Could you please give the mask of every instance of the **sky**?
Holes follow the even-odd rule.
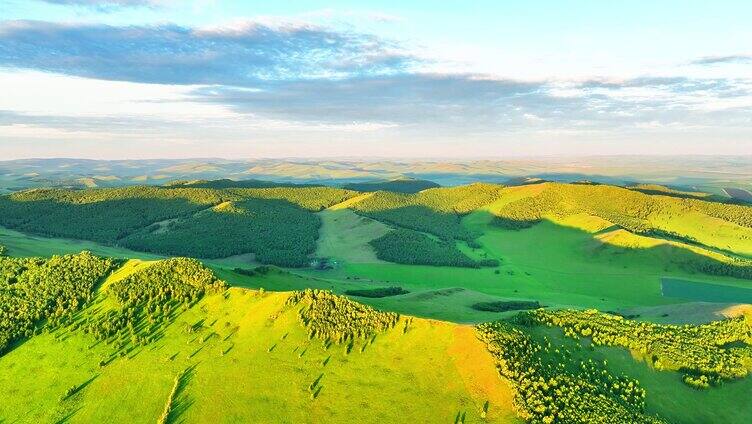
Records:
[[[694,1],[496,0],[393,1],[53,0],[0,0],[0,160],[37,157],[75,157],[100,159],[212,157],[235,158],[294,157],[485,158],[633,154],[655,155],[690,154],[752,155],[752,2],[745,0]]]

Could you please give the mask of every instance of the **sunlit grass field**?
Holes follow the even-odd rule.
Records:
[[[184,386],[179,389],[175,401],[174,422],[452,422],[460,414],[469,422],[478,422],[486,401],[489,405],[486,422],[515,422],[510,389],[497,375],[490,357],[470,327],[415,318],[404,335],[400,326],[376,337],[372,344],[359,341],[348,355],[343,344],[324,348],[321,339],[309,339],[293,308],[284,306],[288,293],[264,293],[243,289],[231,289],[227,295],[210,295],[176,319],[160,339],[101,368],[98,360],[107,355],[110,348],[86,335],[64,329],[34,337],[0,359],[0,416],[11,422],[154,422],[163,411],[175,377],[187,369]],[[321,390],[313,400],[309,387],[316,379]],[[70,386],[81,386],[72,396],[60,400]],[[184,327],[199,323],[200,332],[186,333]],[[77,318],[84,319],[89,311],[85,309]],[[134,262],[124,272],[140,265]]]

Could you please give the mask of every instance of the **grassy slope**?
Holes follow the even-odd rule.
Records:
[[[390,229],[384,224],[366,217],[362,217],[347,209],[321,211],[319,215],[322,221],[322,226],[319,231],[316,255],[320,257],[334,257],[343,261],[355,263],[377,263],[382,261],[377,259],[374,249],[367,243],[387,233]]]
[[[646,238],[632,235],[619,237],[595,233],[609,227],[609,223],[597,217],[577,216],[567,218],[560,224],[545,222],[526,230],[514,231],[487,226],[489,215],[481,211],[465,217],[464,224],[482,230],[483,234],[478,240],[490,257],[501,259],[500,275],[493,269],[468,269],[422,266],[411,266],[383,263],[346,263],[343,270],[313,274],[341,280],[348,276],[359,276],[366,280],[374,280],[374,285],[398,285],[415,292],[436,290],[454,287],[463,287],[482,294],[504,298],[534,299],[551,306],[595,307],[605,310],[617,309],[625,307],[671,304],[680,301],[661,297],[659,277],[669,275],[725,284],[745,286],[747,282],[730,278],[691,274],[672,262],[683,258],[682,251],[691,252],[695,247],[671,249],[675,243],[655,240],[656,248],[632,248],[624,245],[634,242],[644,242]],[[448,309],[441,308],[431,311],[416,302],[414,312],[452,320],[464,315],[464,320],[489,319],[466,309],[469,303],[460,300]],[[383,306],[404,304],[407,296],[382,300]]]
[[[176,403],[177,421],[199,422],[451,422],[458,412],[467,413],[467,422],[476,422],[485,401],[490,401],[489,422],[515,422],[509,388],[497,375],[490,357],[469,327],[433,321],[415,319],[405,335],[400,326],[379,336],[360,354],[360,341],[351,354],[346,355],[343,346],[334,346],[325,351],[320,340],[309,340],[293,309],[284,307],[287,293],[259,293],[238,288],[230,290],[228,299],[221,295],[209,296],[179,317],[156,343],[139,349],[131,357],[118,359],[101,369],[96,363],[110,349],[102,344],[95,345],[89,336],[61,330],[33,338],[0,359],[0,417],[12,422],[51,422],[68,417],[70,422],[150,422],[160,416],[176,375],[190,366],[185,387],[177,392]],[[322,390],[315,400],[310,399],[308,385],[322,374]],[[184,325],[202,321],[205,329],[190,335],[183,331]],[[59,398],[70,386],[88,382],[66,401]],[[201,343],[212,332],[217,333]]]
[[[130,258],[151,259],[162,258],[163,256],[130,250],[123,248],[107,246],[94,242],[88,241],[58,238],[52,238],[30,235],[5,228],[0,226],[0,243],[8,247],[10,256],[21,257],[45,257],[55,255],[78,253],[83,250],[88,250],[98,255],[116,258]]]

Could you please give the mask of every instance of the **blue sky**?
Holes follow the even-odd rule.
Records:
[[[750,154],[752,148],[752,3],[745,1],[441,1],[390,1],[368,2],[322,1],[0,0],[0,111],[0,158],[72,156],[97,158],[150,157],[435,157],[458,158],[601,154]]]

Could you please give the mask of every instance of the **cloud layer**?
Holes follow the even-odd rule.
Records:
[[[180,101],[219,109],[223,120],[213,126],[203,119],[193,123],[154,116],[112,117],[113,113],[77,118],[66,114],[0,112],[0,127],[20,126],[56,128],[64,131],[126,133],[132,128],[153,137],[176,132],[190,138],[192,131],[207,138],[231,128],[272,130],[282,126],[287,131],[385,131],[405,137],[429,137],[436,133],[446,137],[483,136],[490,140],[497,136],[535,133],[555,137],[565,134],[616,134],[668,132],[672,133],[733,131],[742,138],[752,134],[752,78],[693,78],[685,76],[650,76],[622,79],[593,79],[582,81],[521,81],[471,73],[425,72],[424,61],[401,45],[369,34],[302,23],[246,21],[219,27],[186,27],[169,24],[153,26],[118,26],[30,21],[0,21],[0,67],[41,71],[100,80],[182,86]],[[748,55],[699,58],[694,64],[745,63]],[[85,2],[59,0],[54,2],[85,4],[154,4],[150,1]]]
[[[81,6],[99,9],[107,9],[123,7],[154,7],[163,5],[169,2],[169,0],[41,0],[47,3],[53,4],[73,6]]]
[[[406,68],[414,59],[398,49],[396,45],[369,35],[352,32],[337,32],[312,25],[283,23],[275,26],[250,21],[224,27],[208,28],[188,28],[175,25],[118,27],[105,25],[67,24],[33,21],[5,21],[0,24],[0,66],[34,69],[99,79],[168,84],[215,84],[241,86],[252,86],[260,81],[311,78],[340,78],[348,76],[394,72]]]
[[[714,56],[704,57],[693,61],[690,63],[697,65],[706,65],[729,64],[752,64],[752,55],[729,55],[725,56]]]

